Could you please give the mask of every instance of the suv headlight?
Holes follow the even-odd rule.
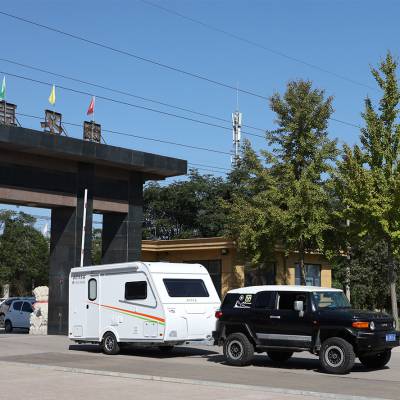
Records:
[[[375,324],[372,320],[369,325],[370,330],[373,330],[371,331],[375,330]]]

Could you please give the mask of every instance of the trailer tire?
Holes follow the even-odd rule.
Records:
[[[110,355],[114,355],[119,353],[120,349],[120,347],[115,336],[112,332],[106,332],[103,337],[101,345],[102,350],[105,354]]]

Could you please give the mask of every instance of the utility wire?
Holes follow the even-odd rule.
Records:
[[[204,164],[196,163],[190,163],[190,165],[204,167],[212,168],[217,169],[228,171],[232,171],[231,170],[230,168],[221,167],[217,166],[213,166]]]
[[[223,87],[233,90],[265,100],[269,100],[269,98],[249,90],[239,89],[235,86],[222,82],[214,80],[205,76],[194,73],[150,59],[125,50],[119,49],[106,44],[94,41],[90,39],[49,26],[2,11],[0,11],[0,14],[13,19],[44,29],[90,44],[110,51],[134,58],[138,60],[156,65],[162,68],[177,72],[201,80]]]
[[[95,96],[96,98],[115,103],[156,113],[167,116],[181,119],[225,130],[231,131],[231,128],[213,123],[208,122],[172,113],[168,112],[123,101],[79,90],[56,84],[56,87],[60,89],[68,91],[73,93],[86,95],[89,96]],[[0,71],[1,73],[20,79],[25,80],[39,84],[48,86],[52,86],[53,83],[43,81],[35,79],[20,75],[15,74],[5,71]],[[242,131],[242,133],[247,135],[262,138],[266,136],[253,133],[247,132]]]
[[[58,77],[91,86],[106,90],[112,92],[128,96],[153,103],[172,108],[182,111],[205,117],[212,119],[218,120],[224,122],[231,123],[231,120],[230,120],[216,116],[186,108],[174,105],[138,95],[112,88],[102,85],[98,84],[75,78],[30,65],[3,58],[0,58],[0,61],[6,62],[12,64]],[[263,132],[267,131],[265,129],[246,124],[242,124],[242,126]]]
[[[156,4],[148,0],[138,0],[143,3],[155,8],[157,8],[163,11],[194,23],[206,28],[250,45],[295,62],[304,65],[308,67],[328,74],[344,81],[376,91],[378,89],[373,87],[324,68],[312,63],[303,60],[280,51],[273,49],[262,44],[246,38],[204,22],[188,16],[181,13],[158,4]]]
[[[115,103],[156,113],[167,116],[181,119],[225,130],[231,131],[231,128],[224,126],[200,120],[188,117],[181,115],[168,112],[123,101],[104,96],[98,95],[80,90],[74,89],[60,85],[55,85],[60,89],[83,95],[91,96],[95,95],[96,98]],[[1,73],[20,79],[52,87],[53,83],[43,81],[31,78],[24,76],[11,73],[6,71],[0,70],[0,74]],[[348,126],[355,127],[360,129],[362,128],[358,125],[334,118],[328,118],[331,120]],[[243,134],[250,136],[257,137],[265,139],[265,135],[257,134],[245,131],[242,131]]]
[[[128,51],[119,49],[106,44],[94,41],[81,36],[58,29],[2,11],[0,11],[0,14],[13,19],[44,29],[96,46],[117,53],[134,58],[141,61],[149,63],[173,71],[198,79],[223,87],[233,90],[237,93],[238,92],[269,101],[269,97],[257,93],[251,90],[241,89],[236,86],[212,79],[205,76],[190,72],[177,67],[172,66],[144,57],[138,55]],[[302,63],[311,67],[330,74],[353,83],[360,85],[360,83],[351,79],[345,77],[317,66],[268,48],[262,45],[257,43],[220,29],[207,24],[203,24],[213,29],[230,36],[261,48],[265,50],[270,51],[294,61]],[[362,84],[361,85],[370,88],[369,86]]]
[[[162,143],[191,149],[204,151],[227,155],[231,155],[231,153],[215,149],[196,146],[180,143],[153,138],[149,137],[141,136],[125,132],[118,131],[106,129],[102,127],[102,131],[109,133],[123,136],[136,138],[150,141]],[[43,117],[32,115],[17,112],[16,114],[20,116],[30,118],[42,120]],[[82,128],[82,125],[77,123],[67,122],[63,121],[63,124],[76,127]]]

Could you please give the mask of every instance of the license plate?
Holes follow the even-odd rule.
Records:
[[[396,334],[386,334],[386,340],[387,342],[396,341]]]

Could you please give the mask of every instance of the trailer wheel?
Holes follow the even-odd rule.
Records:
[[[119,353],[120,349],[120,347],[115,336],[112,332],[106,332],[103,337],[102,343],[101,344],[102,350],[105,354],[110,355],[114,355]]]

